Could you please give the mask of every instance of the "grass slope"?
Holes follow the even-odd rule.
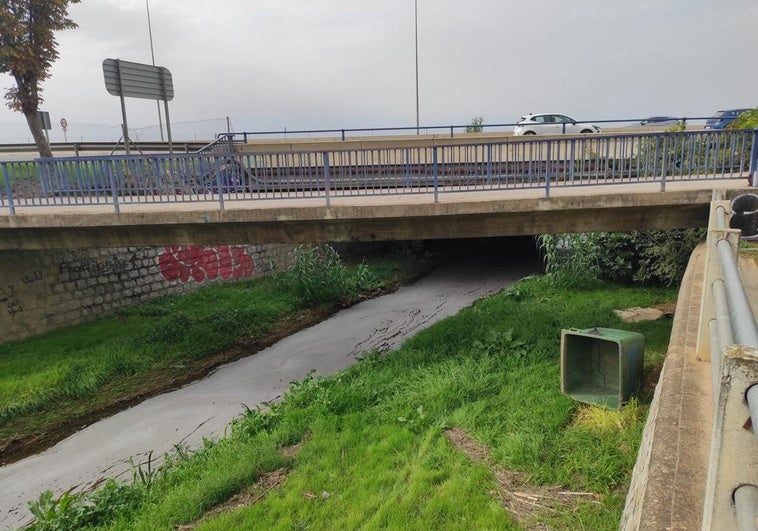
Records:
[[[302,327],[318,321],[368,292],[387,289],[408,275],[408,264],[399,259],[393,261],[375,260],[371,265],[363,264],[357,268],[369,281],[348,298],[340,297],[306,302],[296,286],[279,278],[258,279],[205,287],[186,295],[162,298],[143,305],[119,310],[115,315],[25,340],[0,344],[0,464],[11,462],[60,440],[77,428],[147,397],[176,387],[206,374],[219,364],[251,354]],[[331,270],[339,271],[346,280],[356,273],[335,264]]]
[[[611,310],[673,301],[674,289],[646,289],[605,286],[583,292],[559,288],[536,276],[428,328],[388,355],[369,354],[352,368],[328,378],[308,378],[293,385],[284,399],[265,410],[248,411],[225,440],[210,441],[193,456],[179,450],[164,469],[135,475],[134,485],[109,484],[92,498],[70,502],[64,511],[54,502],[38,505],[38,512],[59,524],[63,515],[77,525],[117,529],[170,529],[189,524],[204,529],[379,529],[519,529],[548,524],[553,529],[617,530],[647,408],[634,402],[617,412],[576,404],[559,389],[560,328],[604,326],[642,332],[646,337],[647,380],[654,381],[665,354],[672,320],[623,324]],[[215,507],[282,466],[289,474],[251,505],[197,521]],[[525,496],[531,489],[558,486],[560,490],[588,494],[567,502],[549,504],[538,500],[532,513],[507,512],[504,496]],[[452,444],[446,433],[452,426],[489,448],[490,460],[474,460]],[[524,483],[509,485],[502,482],[505,473],[519,474]],[[282,451],[297,443],[298,452]],[[47,529],[42,518],[37,529]]]

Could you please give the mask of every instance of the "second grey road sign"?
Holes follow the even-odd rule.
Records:
[[[103,64],[103,72],[107,91],[114,96],[118,96],[169,101],[174,98],[173,86],[171,74],[167,68],[154,66],[115,59],[104,59]]]

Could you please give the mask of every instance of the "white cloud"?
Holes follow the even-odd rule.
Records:
[[[758,84],[758,70],[752,67],[758,4],[752,0],[637,0],[597,0],[506,2],[499,0],[472,0],[466,4],[450,0],[418,0],[420,112],[422,125],[462,124],[481,114],[486,123],[509,122],[526,112],[556,110],[587,119],[632,118],[658,114],[707,115],[719,108],[758,105],[754,87]],[[149,0],[156,63],[172,71],[176,98],[170,103],[172,123],[230,118],[238,130],[408,126],[415,125],[414,1],[281,0]],[[101,63],[106,57],[151,63],[145,2],[141,0],[86,0],[69,10],[79,29],[58,34],[60,57],[44,87],[45,105],[55,123],[64,115],[70,123],[100,123],[117,127],[121,120],[119,100],[105,92]],[[158,123],[155,102],[127,99],[129,125],[141,128]],[[24,123],[23,117],[4,108],[0,112],[0,123]],[[0,76],[0,87],[11,86],[10,76]]]

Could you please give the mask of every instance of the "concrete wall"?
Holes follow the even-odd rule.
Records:
[[[294,244],[279,245],[239,245],[144,247],[34,251],[0,251],[0,342],[23,338],[61,327],[90,320],[109,313],[118,308],[145,302],[156,297],[187,292],[204,285],[264,276],[289,265],[294,255]]]

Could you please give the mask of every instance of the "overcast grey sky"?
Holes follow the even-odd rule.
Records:
[[[481,115],[486,123],[511,123],[524,113],[554,111],[589,120],[644,117],[652,115],[703,116],[722,108],[758,106],[757,0],[418,0],[418,34],[420,121],[422,125],[464,124]],[[149,0],[156,65],[168,67],[173,77],[175,97],[169,105],[172,123],[230,118],[236,131],[297,129],[414,126],[416,118],[414,35],[414,0]],[[120,100],[105,91],[101,64],[106,57],[151,64],[145,0],[84,0],[69,11],[80,28],[58,33],[60,55],[44,88],[42,109],[49,111],[57,138],[61,116],[71,124],[121,124]],[[155,101],[127,99],[128,125],[137,128],[158,124]],[[1,107],[0,125],[25,124],[23,116]],[[11,76],[1,75],[0,88],[12,86]]]

